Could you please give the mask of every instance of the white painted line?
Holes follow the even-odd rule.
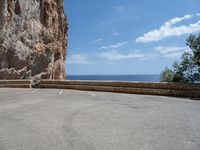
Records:
[[[34,90],[29,93],[34,93],[38,91],[38,89]]]
[[[131,97],[129,95],[125,94],[121,94],[121,95],[127,97]]]
[[[122,96],[133,99],[135,95],[133,97],[133,94],[121,94]]]
[[[62,88],[59,93],[61,96],[63,91],[62,90]]]
[[[91,96],[95,97],[96,95],[94,93],[90,92],[88,92]]]

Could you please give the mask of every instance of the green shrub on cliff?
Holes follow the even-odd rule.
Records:
[[[175,62],[172,67],[172,69],[166,68],[165,69],[161,74],[161,82],[178,82],[189,83],[193,83],[200,82],[200,34],[198,35],[190,35],[188,39],[187,40],[186,45],[188,45],[192,51],[190,52],[192,53],[184,53],[181,58],[181,61],[179,62]]]

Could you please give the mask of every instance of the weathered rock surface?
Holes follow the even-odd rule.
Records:
[[[67,42],[67,34],[68,26],[66,17],[64,14],[64,4],[63,0],[1,0],[0,3],[0,79],[28,79],[32,78],[53,79],[66,79],[65,65]]]

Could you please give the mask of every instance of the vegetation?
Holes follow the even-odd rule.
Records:
[[[184,53],[181,58],[181,61],[179,62],[174,62],[172,69],[170,69],[166,67],[164,71],[161,74],[161,82],[176,82],[191,83],[195,83],[200,82],[200,34],[198,35],[190,35],[188,39],[187,40],[186,45],[192,50],[191,53]]]

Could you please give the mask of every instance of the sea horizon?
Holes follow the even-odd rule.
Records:
[[[67,76],[76,76],[81,75],[81,76],[94,75],[161,75],[159,74],[154,73],[156,74],[151,73],[153,74],[150,73],[148,74],[67,74]]]
[[[119,75],[68,75],[67,78],[69,80],[103,80],[110,81],[108,80],[113,81],[132,81],[149,82],[160,82],[160,74],[126,74],[122,75],[123,74]]]

